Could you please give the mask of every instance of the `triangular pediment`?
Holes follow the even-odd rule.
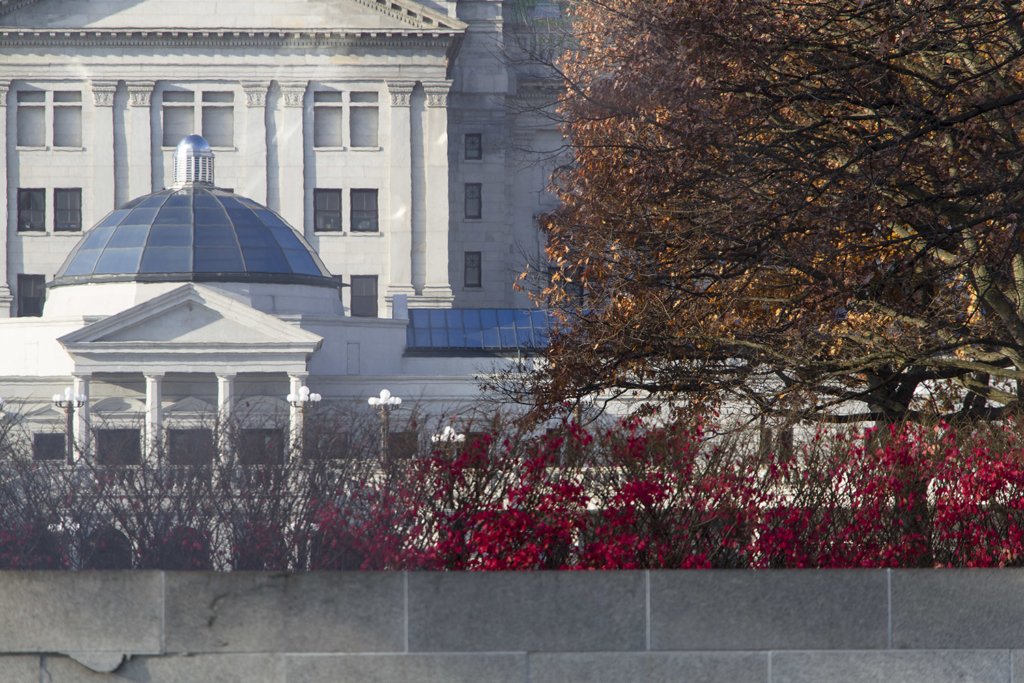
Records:
[[[58,339],[68,350],[84,347],[132,347],[149,346],[155,349],[169,346],[177,348],[223,348],[255,349],[268,346],[299,345],[319,346],[322,338],[200,285],[189,284],[116,314]]]
[[[72,29],[192,29],[203,30],[266,29],[286,31],[304,31],[358,29],[369,30],[465,30],[465,24],[429,6],[410,0],[351,0],[259,1],[226,3],[212,11],[193,11],[179,3],[162,0],[107,0],[100,2],[77,0],[0,0],[0,25],[33,28]]]

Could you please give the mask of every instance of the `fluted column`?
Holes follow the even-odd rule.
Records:
[[[236,373],[217,373],[218,391],[218,431],[217,438],[220,455],[225,458],[230,452],[231,448],[231,427],[234,398],[234,381],[236,377]]]
[[[11,220],[11,208],[8,204],[8,175],[7,166],[8,144],[8,116],[7,99],[11,81],[0,81],[0,151],[0,214],[3,218],[4,233],[0,242],[0,318],[10,317],[13,298],[10,289],[8,279],[8,244],[10,236],[16,225],[16,221]]]
[[[289,404],[289,441],[292,453],[296,456],[301,455],[303,444],[303,407]],[[308,373],[289,373],[289,393],[297,397],[308,376]]]
[[[93,81],[91,85],[94,105],[93,120],[92,162],[93,168],[92,207],[92,220],[85,223],[94,223],[115,208],[115,182],[113,104],[117,81]]]
[[[241,82],[246,97],[245,162],[245,188],[244,195],[266,205],[267,199],[267,146],[266,105],[269,82]]]
[[[147,460],[151,465],[156,462],[158,453],[162,424],[162,387],[163,374],[145,374],[146,388],[145,455]]]
[[[430,300],[428,304],[437,307],[450,307],[453,299],[449,278],[449,213],[448,120],[447,111],[450,82],[424,82],[423,86],[426,97],[425,156],[426,174],[426,273],[423,298]]]
[[[87,373],[73,373],[74,395],[86,397],[81,406],[77,407],[74,414],[73,437],[79,452],[83,454],[88,453],[91,445],[90,405],[90,383],[91,375]]]
[[[304,101],[307,82],[281,83],[283,110],[282,122],[278,138],[279,176],[278,181],[280,189],[280,214],[292,225],[304,233],[304,153],[305,149],[304,132]]]
[[[154,82],[150,81],[135,81],[127,83],[129,95],[129,142],[128,157],[129,197],[136,197],[151,193],[153,189],[152,125],[150,108]]]
[[[397,294],[415,295],[412,283],[412,185],[410,112],[411,96],[415,83],[403,81],[388,81],[390,95],[390,129],[388,151],[390,176],[388,214],[389,274],[386,296],[389,301]]]

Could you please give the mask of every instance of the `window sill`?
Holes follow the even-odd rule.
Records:
[[[484,159],[467,159],[463,158],[463,163],[472,164],[482,164],[484,161]]]
[[[44,230],[18,230],[16,234],[20,236],[43,237],[47,236],[49,233]]]
[[[481,217],[465,217],[462,221],[469,223],[476,223],[483,222],[484,219]]]
[[[36,146],[32,145],[26,146],[18,145],[16,147],[17,151],[47,151],[51,148],[45,145],[41,146]]]
[[[378,237],[384,234],[380,231],[351,231],[351,230],[347,233],[353,236],[366,237]]]
[[[314,151],[319,152],[323,151],[328,152],[334,152],[345,151],[349,148],[342,146],[314,146]]]
[[[87,149],[84,147],[60,147],[54,146],[51,151],[58,152],[83,152]]]
[[[349,150],[359,152],[379,152],[383,151],[383,147],[379,146],[372,147],[350,147]]]

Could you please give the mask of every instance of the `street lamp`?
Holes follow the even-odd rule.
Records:
[[[301,386],[299,393],[288,393],[286,399],[291,406],[302,409],[307,409],[318,403],[322,400],[322,396],[318,393],[311,393],[310,389],[306,386]]]
[[[76,395],[71,387],[66,387],[63,394],[54,394],[52,400],[56,407],[64,411],[66,420],[66,450],[67,464],[70,466],[74,464],[74,441],[73,422],[76,409],[85,405],[88,397],[82,394]]]
[[[396,396],[392,396],[389,390],[383,389],[380,393],[379,397],[371,397],[367,400],[370,406],[380,411],[381,415],[381,452],[382,458],[386,459],[388,455],[388,437],[390,430],[389,423],[391,411],[396,409],[402,404],[402,399]]]
[[[432,442],[436,444],[446,445],[451,444],[463,443],[466,438],[465,434],[459,433],[452,427],[449,425],[444,428],[440,434],[434,434],[431,438]]]

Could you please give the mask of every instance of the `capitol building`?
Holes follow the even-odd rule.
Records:
[[[510,65],[507,55],[525,16],[555,8],[510,0],[238,0],[195,3],[160,0],[0,0],[0,137],[6,154],[0,155],[0,214],[6,217],[5,239],[0,241],[0,394],[42,458],[64,452],[64,411],[51,400],[67,386],[82,400],[72,428],[75,443],[89,449],[97,432],[137,431],[142,450],[165,430],[209,414],[284,415],[294,429],[303,412],[285,399],[307,386],[332,406],[363,404],[383,388],[421,406],[451,406],[476,401],[479,376],[546,343],[547,317],[512,287],[526,263],[542,254],[535,216],[555,206],[546,184],[561,137],[551,121],[536,114],[541,89]]]

